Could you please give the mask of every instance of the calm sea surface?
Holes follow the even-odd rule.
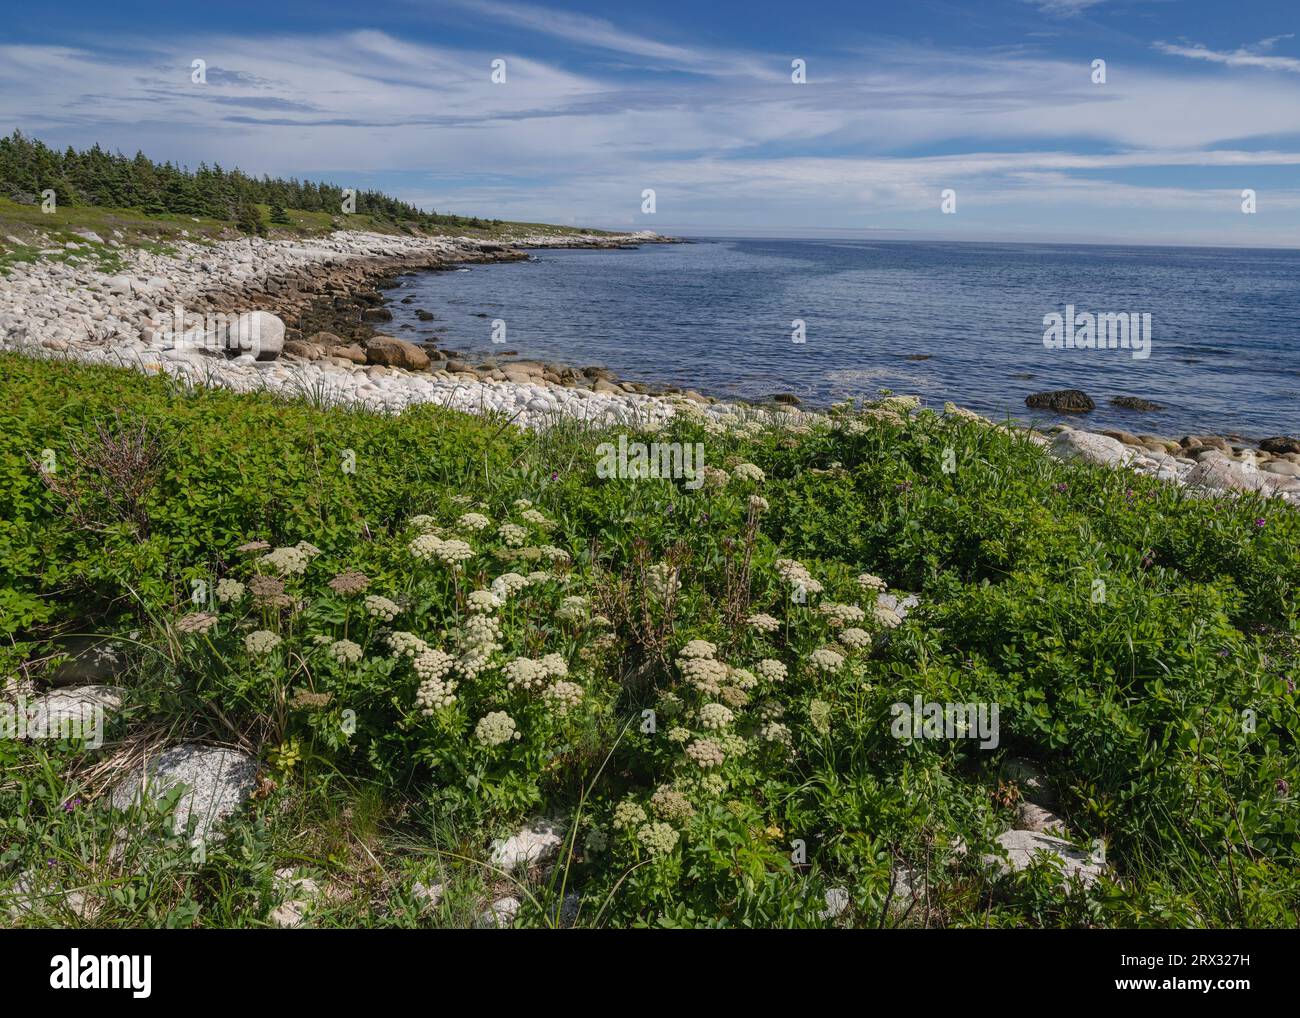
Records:
[[[1256,438],[1300,431],[1300,251],[905,242],[744,239],[643,247],[634,251],[540,250],[532,261],[408,277],[389,296],[395,334],[413,340],[429,339],[478,359],[512,349],[521,357],[607,367],[626,380],[675,384],[720,397],[761,398],[790,391],[814,408],[850,396],[874,396],[880,388],[919,395],[933,407],[948,399],[994,418],[1042,419],[1023,404],[1031,392],[1068,387],[1084,389],[1098,405],[1080,424],[1170,435],[1207,431]],[[1135,359],[1129,350],[1054,350],[1043,347],[1044,316],[1069,304],[1077,311],[1151,313],[1152,339],[1149,359]],[[1145,397],[1166,407],[1147,414],[1111,407],[1109,399],[1121,395]],[[492,320],[506,321],[506,344],[492,344]],[[794,319],[806,322],[806,343],[792,342]],[[435,321],[420,322],[414,310],[432,311]]]

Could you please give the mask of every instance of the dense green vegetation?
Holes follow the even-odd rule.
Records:
[[[262,205],[270,208],[270,224],[288,225],[287,209],[340,216],[344,210],[345,188],[336,184],[290,179],[251,176],[238,170],[202,164],[195,170],[152,161],[140,151],[132,158],[106,151],[97,144],[81,152],[70,147],[61,153],[17,131],[0,139],[0,196],[22,204],[38,204],[47,190],[53,191],[59,205],[138,210],[146,214],[195,216],[232,223],[245,233],[265,233],[267,221]],[[353,212],[377,223],[426,230],[444,227],[484,228],[499,222],[425,211],[375,190],[356,191]]]
[[[63,742],[0,743],[0,897],[33,870],[92,896],[84,918],[55,893],[13,920],[32,925],[263,925],[278,899],[272,873],[291,866],[336,889],[312,920],[319,925],[460,925],[502,893],[522,898],[521,924],[553,924],[566,893],[580,894],[578,925],[1296,926],[1300,919],[1296,655],[1300,609],[1300,523],[1293,509],[1252,499],[1210,500],[1134,475],[1053,462],[1024,435],[894,402],[838,411],[829,423],[792,430],[679,418],[670,432],[633,439],[701,443],[713,472],[697,492],[669,479],[597,479],[597,434],[570,424],[540,435],[426,406],[393,419],[350,408],[199,389],[119,370],[0,357],[0,665],[40,683],[60,635],[119,633],[131,648],[127,703],[98,751]],[[103,793],[110,762],[182,737],[245,745],[263,761],[267,781],[223,841],[200,858],[148,816],[123,853]],[[1022,791],[1004,766],[1011,756],[1034,760],[1050,777],[1074,843],[1105,842],[1109,875],[1090,888],[1063,886],[1045,865],[997,883],[980,860],[1013,817]],[[891,705],[924,701],[999,704],[1000,745],[986,750],[969,738],[901,740],[891,732]],[[513,879],[485,864],[489,841],[538,814],[563,819],[569,835],[556,867]],[[903,622],[875,609],[874,577],[921,598]],[[414,882],[445,884],[442,905],[422,912]],[[845,888],[851,905],[837,920],[822,915],[828,888]],[[898,889],[905,870],[919,891],[910,902]]]

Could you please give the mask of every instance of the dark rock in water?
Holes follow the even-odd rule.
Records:
[[[791,393],[783,393],[775,393],[772,398],[774,402],[785,405],[796,406],[800,405],[801,401],[797,396]]]
[[[430,312],[423,309],[418,309],[415,313],[418,320],[423,321],[432,321],[436,317]]]
[[[931,359],[932,355],[924,354],[910,354],[912,355],[907,355],[905,359],[911,361],[922,361]]]
[[[1066,412],[1086,412],[1095,409],[1095,403],[1086,393],[1077,389],[1066,389],[1032,394],[1024,400],[1029,408],[1048,409]]]
[[[402,285],[396,278],[386,277],[378,280],[375,284],[376,288],[382,290],[398,288]]]
[[[1127,396],[1115,396],[1110,399],[1111,404],[1118,407],[1140,411],[1156,411],[1165,409],[1163,405],[1139,397]]]
[[[405,297],[399,302],[405,305],[413,303],[415,301],[415,297],[413,295]]]
[[[1300,453],[1300,438],[1285,436],[1269,437],[1260,442],[1259,448],[1263,451],[1277,455],[1289,453]]]
[[[377,307],[375,308],[369,308],[362,312],[361,319],[364,322],[369,322],[374,323],[391,321],[393,317],[392,312],[386,308]]]
[[[1033,373],[1022,372],[1014,374],[1012,377],[1017,380],[1029,380],[1035,377]]]

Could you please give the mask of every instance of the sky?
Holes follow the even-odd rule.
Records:
[[[1300,4],[1293,0],[867,0],[816,2],[661,0],[651,4],[498,0],[368,0],[364,3],[224,1],[220,4],[63,0],[29,18],[8,18],[0,32],[0,131],[19,129],[57,147],[100,145],[195,167],[199,162],[388,191],[425,208],[501,218],[680,234],[1300,246]],[[1248,188],[1256,211],[1242,211]]]

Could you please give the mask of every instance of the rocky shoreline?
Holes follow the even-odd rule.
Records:
[[[400,301],[402,275],[526,258],[533,247],[625,248],[672,241],[652,233],[617,234],[535,233],[493,240],[399,236],[340,231],[325,237],[299,240],[244,239],[214,243],[182,242],[173,255],[119,248],[129,271],[108,276],[71,250],[66,261],[44,260],[15,266],[0,293],[0,349],[124,366],[242,390],[266,389],[290,395],[308,393],[325,402],[359,402],[389,413],[425,401],[472,413],[495,412],[524,427],[545,428],[562,416],[603,425],[661,426],[685,407],[723,424],[748,420],[793,424],[813,417],[782,399],[761,407],[722,403],[698,393],[620,381],[608,369],[515,359],[510,351],[476,364],[434,343],[415,344],[381,331],[392,318],[384,294]],[[1300,504],[1300,440],[1281,435],[1259,447],[1215,435],[1159,436],[1105,430],[1094,433],[1059,423],[1039,438],[1059,458],[1122,467],[1196,489],[1260,493]],[[231,337],[254,326],[258,349],[235,350],[209,342],[208,325],[214,318],[230,326]],[[116,244],[89,234],[86,248]]]

